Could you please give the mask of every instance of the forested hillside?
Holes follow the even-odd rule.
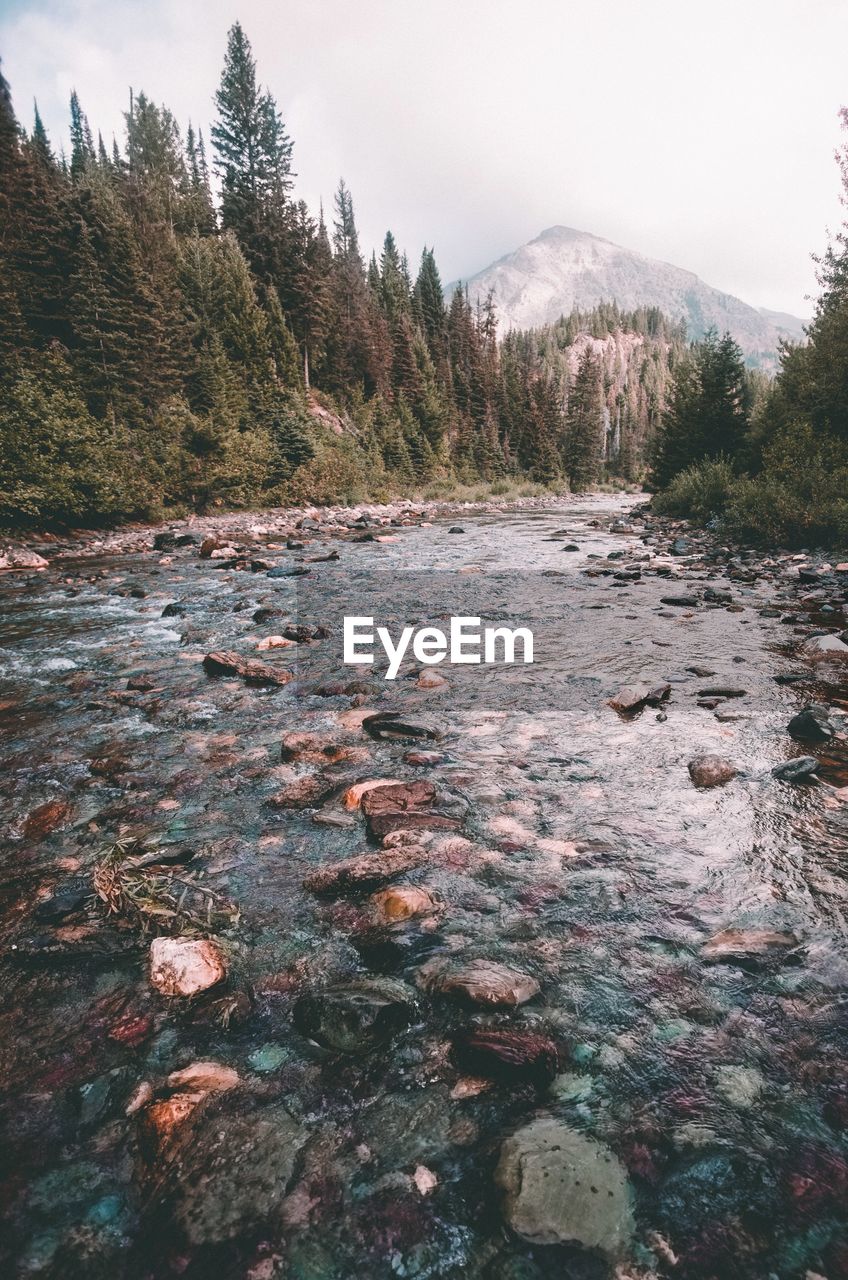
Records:
[[[30,130],[17,123],[8,84],[0,80],[0,351],[2,358],[0,525],[111,521],[228,506],[353,499],[415,491],[430,482],[492,481],[507,475],[582,489],[608,476],[638,479],[684,334],[652,311],[623,316],[609,306],[500,343],[492,303],[472,307],[459,289],[446,306],[434,253],[426,247],[414,269],[388,232],[380,256],[363,259],[350,190],[340,182],[331,211],[310,211],[294,194],[293,146],[274,97],[258,83],[251,47],[238,24],[231,30],[209,139],[140,92],[132,98],[121,141],[96,136],[76,93],[70,99],[70,150],[49,140],[37,112]]]

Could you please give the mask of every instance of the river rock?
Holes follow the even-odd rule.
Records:
[[[462,824],[458,819],[433,812],[430,806],[436,797],[436,789],[430,781],[417,780],[407,783],[396,783],[373,788],[361,796],[360,807],[365,816],[371,836],[379,840],[398,830],[459,830]]]
[[[702,698],[714,698],[729,699],[740,698],[746,696],[747,690],[738,686],[722,685],[714,685],[698,691],[698,696]]]
[[[442,753],[434,751],[420,750],[413,750],[405,753],[403,759],[406,764],[418,767],[434,767],[443,761],[445,757]]]
[[[607,704],[620,713],[629,713],[637,711],[646,705],[658,706],[670,696],[671,688],[669,684],[651,685],[638,683],[623,687]]]
[[[384,890],[373,896],[371,900],[377,914],[380,918],[388,923],[402,922],[413,917],[430,915],[437,911],[439,905],[426,889],[416,886],[396,886]]]
[[[72,812],[71,806],[67,801],[58,799],[45,802],[38,806],[29,813],[23,825],[23,837],[28,840],[34,840],[41,839],[64,824]]]
[[[233,1068],[211,1060],[196,1061],[186,1067],[172,1072],[167,1078],[168,1088],[188,1090],[202,1093],[227,1091],[237,1086],[240,1081],[239,1075]]]
[[[226,975],[226,963],[219,947],[213,940],[182,937],[161,937],[153,940],[150,946],[149,967],[151,984],[164,996],[191,996],[211,987],[224,979]]]
[[[49,564],[48,560],[34,552],[20,547],[6,547],[4,551],[0,552],[0,571],[18,571],[41,570],[46,569]]]
[[[453,1041],[453,1057],[462,1071],[474,1077],[483,1077],[510,1082],[528,1082],[541,1088],[551,1084],[559,1069],[559,1049],[550,1038],[530,1032],[493,1029],[462,1032]]]
[[[244,679],[246,683],[259,686],[283,686],[293,679],[293,672],[283,669],[274,669],[260,662],[245,658],[233,651],[215,651],[207,654],[203,660],[203,668],[209,676],[238,676]]]
[[[772,768],[772,775],[777,779],[790,782],[795,782],[807,779],[819,769],[819,761],[813,756],[801,756],[789,760]]]
[[[93,890],[90,874],[70,877],[59,885],[50,897],[41,900],[36,907],[32,917],[39,923],[54,923],[80,910],[92,896]]]
[[[440,672],[430,669],[426,669],[421,672],[416,682],[417,688],[428,689],[440,689],[448,686],[448,680]]]
[[[695,758],[689,762],[688,769],[692,781],[695,786],[702,788],[710,788],[723,785],[738,775],[738,771],[732,763],[715,754],[706,754]]]
[[[835,730],[826,707],[820,704],[811,704],[800,711],[791,719],[787,727],[791,736],[800,741],[811,742],[823,742],[831,740],[834,736]]]
[[[453,963],[437,958],[420,969],[417,978],[418,986],[432,993],[452,995],[467,999],[473,1003],[491,1007],[514,1008],[534,998],[540,991],[539,983],[528,973],[490,960],[482,959]]]
[[[293,779],[272,795],[267,798],[265,802],[268,807],[281,810],[289,809],[298,810],[318,806],[334,792],[338,786],[337,782],[319,773],[308,773]]]
[[[423,864],[427,859],[427,852],[419,846],[404,846],[396,848],[385,848],[377,853],[367,853],[340,861],[312,872],[303,881],[304,888],[316,894],[352,893],[374,889]]]
[[[389,1041],[412,1022],[418,1011],[418,1002],[414,991],[403,983],[389,979],[363,979],[357,981],[335,985],[320,991],[303,995],[296,1001],[293,1011],[293,1024],[303,1034],[327,1048],[343,1053],[357,1053],[366,1052]]]
[[[295,642],[288,639],[281,635],[273,635],[262,638],[256,645],[257,652],[263,652],[275,649],[281,649],[294,647]]]
[[[712,963],[729,963],[772,958],[798,946],[798,938],[791,932],[752,928],[728,928],[714,935],[703,944],[701,951],[702,959]]]
[[[362,722],[362,728],[368,735],[377,740],[389,740],[425,738],[432,739],[438,739],[440,735],[438,731],[428,726],[404,721],[398,712],[379,712],[364,718]]]
[[[803,647],[804,652],[813,659],[834,657],[841,658],[848,658],[848,645],[836,635],[819,635],[810,638],[804,642]]]
[[[310,1135],[280,1104],[247,1114],[221,1115],[205,1112],[193,1133],[191,1145],[173,1170],[172,1194],[175,1218],[192,1245],[220,1244],[268,1222],[279,1208],[294,1173],[298,1155]]]
[[[699,601],[696,596],[687,594],[671,595],[661,597],[661,603],[667,606],[693,609],[698,607]]]
[[[386,787],[404,786],[403,780],[390,778],[382,778],[380,779],[369,779],[353,785],[346,790],[343,796],[343,803],[345,808],[353,810],[360,808],[364,796],[375,789]],[[435,787],[430,794],[435,795]]]
[[[504,1194],[504,1215],[515,1233],[535,1245],[577,1244],[615,1262],[625,1254],[634,1230],[631,1189],[624,1167],[608,1148],[551,1117],[542,1117],[521,1128],[503,1143],[494,1179]]]
[[[316,764],[334,764],[355,759],[362,749],[346,746],[334,741],[330,735],[307,731],[293,731],[284,734],[281,740],[280,758],[283,762],[288,763],[295,761]]]

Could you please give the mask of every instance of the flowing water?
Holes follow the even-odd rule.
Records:
[[[481,514],[400,529],[390,543],[314,538],[303,551],[267,554],[310,574],[277,578],[199,558],[196,549],[64,561],[40,576],[5,580],[0,634],[0,715],[5,853],[0,867],[4,1274],[51,1277],[288,1277],[311,1280],[407,1276],[523,1280],[611,1275],[611,1256],[514,1232],[494,1177],[503,1138],[543,1115],[613,1151],[626,1170],[636,1221],[622,1276],[848,1277],[845,1044],[848,817],[844,736],[822,749],[818,780],[795,786],[772,777],[772,766],[812,749],[789,738],[786,723],[807,702],[845,707],[845,665],[801,658],[799,626],[779,620],[797,604],[782,563],[728,583],[722,561],[665,556],[662,538],[645,549],[642,525],[611,532],[629,504],[599,497],[544,510]],[[428,890],[434,910],[399,924],[378,920],[369,892],[316,895],[302,886],[310,871],[377,846],[341,795],[350,783],[377,778],[433,782],[441,811],[461,823],[401,880]],[[534,666],[438,668],[447,685],[420,688],[420,663],[406,661],[396,681],[340,663],[341,616],[363,613],[392,628],[466,614],[535,631]],[[187,884],[209,890],[207,920],[113,915],[88,894],[92,871],[119,839],[129,852],[160,850]],[[332,1047],[340,1005],[317,1005],[312,1036],[292,1016],[303,997],[363,980],[405,984],[413,1013],[345,1054]],[[228,961],[228,980],[191,1000],[162,997],[147,978],[149,934],[177,931],[217,937]],[[485,1007],[422,988],[421,970],[443,959],[497,961],[532,977],[540,992],[515,1009]],[[463,1067],[455,1045],[479,1028],[535,1034],[555,1043],[558,1062],[540,1076]],[[185,1094],[168,1075],[201,1060],[234,1069],[237,1085],[203,1097],[163,1136],[145,1119],[152,1103]],[[296,673],[286,688],[261,688],[204,673],[209,650],[234,650]],[[705,941],[725,928],[786,934],[785,945],[711,964]],[[385,709],[441,735],[425,742],[375,741],[360,726],[364,715]],[[624,718],[607,704],[622,685],[671,683],[669,700]],[[280,760],[282,736],[307,731],[340,748],[327,764]],[[693,786],[686,764],[707,751],[731,760],[740,774],[713,790]],[[294,620],[327,626],[329,638],[255,654],[256,643]],[[664,606],[663,595],[731,589],[732,605]],[[323,786],[303,808],[279,807],[269,800],[315,775]],[[716,685],[744,691],[706,706],[699,693]],[[411,764],[415,750],[435,750],[437,760]],[[311,562],[334,546],[338,561]]]

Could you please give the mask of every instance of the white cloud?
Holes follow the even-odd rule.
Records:
[[[95,130],[119,131],[130,84],[208,129],[227,29],[238,15],[252,41],[262,79],[274,91],[295,140],[299,191],[312,206],[329,203],[341,172],[353,190],[364,244],[378,244],[389,224],[415,260],[423,243],[433,243],[445,278],[471,273],[552,223],[568,223],[696,271],[710,283],[759,304],[806,313],[815,287],[810,254],[840,217],[833,152],[838,140],[836,109],[848,95],[843,52],[848,42],[848,6],[840,0],[714,0],[708,8],[670,0],[608,0],[602,5],[564,0],[245,0],[83,0],[72,5],[44,0],[0,15],[4,68],[25,124],[35,94],[55,142],[66,135],[67,95],[74,84]]]

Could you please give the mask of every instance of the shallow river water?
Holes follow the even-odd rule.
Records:
[[[367,1280],[399,1277],[528,1280],[623,1277],[848,1277],[848,1088],[845,1073],[848,925],[846,665],[803,655],[805,635],[847,626],[832,578],[799,604],[793,561],[752,559],[735,578],[707,539],[672,557],[663,530],[629,516],[630,499],[594,498],[538,510],[469,515],[391,530],[393,541],[361,541],[315,529],[302,550],[252,542],[246,566],[199,558],[198,547],[57,562],[41,575],[9,575],[0,586],[0,730],[3,740],[0,888],[3,1274],[65,1278]],[[534,629],[537,661],[530,667],[433,667],[447,682],[422,688],[420,663],[406,659],[396,680],[340,663],[343,615],[370,614],[379,625],[445,625],[451,613]],[[390,884],[423,890],[411,919],[387,918],[386,879],[319,893],[303,885],[312,872],[363,852],[379,855],[379,830],[343,798],[351,784],[377,779],[434,784],[423,809],[445,819],[412,835],[388,835],[385,848],[418,850]],[[228,976],[192,999],[162,996],[148,976],[150,938],[173,934],[215,940]],[[606,1210],[575,1213],[533,1183],[534,1141],[580,1134],[561,1195],[572,1200],[594,1153],[617,1180]],[[172,915],[145,913],[92,896],[92,876],[146,854]],[[279,689],[205,673],[203,656],[229,650],[295,674]],[[439,978],[505,965],[529,985],[515,1000],[478,999]],[[792,741],[787,722],[811,701],[829,707],[837,733],[823,745]],[[670,683],[670,696],[625,717],[608,704],[623,685]],[[731,761],[738,773],[721,787],[695,787],[686,765],[707,752]],[[373,738],[361,720],[385,710],[434,736]],[[292,624],[327,627],[327,637],[256,653],[258,642]],[[771,768],[804,753],[820,757],[816,777],[798,785],[775,778]],[[510,1189],[508,1139],[524,1141],[523,1190]],[[197,1063],[218,1064],[214,1088],[175,1074]],[[271,578],[249,556],[310,572]],[[481,1050],[479,1033],[508,1033],[497,1052]],[[539,1177],[560,1176],[555,1157],[544,1156]]]

